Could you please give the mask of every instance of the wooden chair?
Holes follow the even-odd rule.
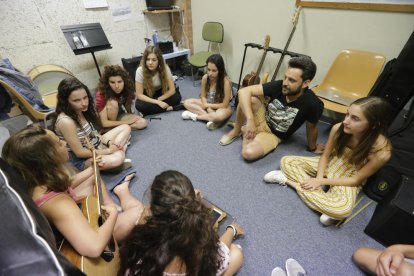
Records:
[[[331,66],[322,82],[312,89],[319,98],[324,102],[324,106],[326,110],[330,110],[338,113],[345,114],[350,104],[357,99],[368,96],[384,65],[385,61],[385,57],[381,54],[358,50],[345,49],[341,51],[336,58]]]
[[[224,29],[222,24],[218,22],[206,22],[203,26],[202,33],[202,37],[204,40],[209,42],[207,51],[202,51],[195,53],[191,56],[190,56],[188,60],[191,65],[197,69],[206,67],[207,63],[206,62],[209,57],[215,53],[212,50],[212,43],[217,43],[219,51],[220,53],[220,43],[222,43],[224,38]],[[193,83],[194,87],[195,84],[193,68],[191,68]]]
[[[1,80],[0,81],[0,85],[2,85],[8,92],[12,98],[19,106],[22,110],[25,115],[29,116],[31,120],[35,122],[39,122],[43,121],[44,123],[45,128],[46,126],[47,118],[49,115],[54,113],[54,108],[51,108],[51,110],[46,112],[41,111],[37,110],[19,93],[11,86],[5,82]]]

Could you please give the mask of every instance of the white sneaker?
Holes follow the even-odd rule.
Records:
[[[191,112],[187,110],[185,111],[181,114],[181,116],[184,120],[188,120],[190,119],[194,121],[198,120],[197,119],[197,114]]]
[[[206,124],[207,129],[212,130],[216,129],[218,128],[218,124],[215,123],[211,121],[208,121]]]
[[[320,219],[320,223],[324,225],[325,226],[330,226],[337,223],[337,220],[334,219],[325,214],[321,214]]]
[[[277,267],[273,269],[271,273],[271,276],[286,276],[286,275],[285,271],[281,268],[279,267]]]
[[[291,258],[290,258],[286,260],[286,268],[287,276],[305,276],[307,275],[305,269],[295,260]]]
[[[282,185],[286,185],[287,178],[283,173],[281,170],[277,170],[267,173],[264,177],[264,181],[268,183],[274,183]]]

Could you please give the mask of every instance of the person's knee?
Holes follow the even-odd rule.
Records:
[[[243,148],[241,154],[243,158],[247,161],[253,161],[261,157],[263,155],[254,148],[248,147],[245,148]]]
[[[121,126],[120,124],[121,130],[123,133],[130,133],[131,131],[131,126],[127,124],[122,124]]]
[[[408,264],[407,262],[403,262],[400,266],[397,271],[397,275],[406,276],[410,276],[414,275],[414,265]]]
[[[142,118],[140,118],[137,123],[138,125],[138,129],[143,129],[147,127],[148,125],[148,123],[146,119]]]
[[[353,261],[357,264],[360,265],[364,255],[366,255],[365,251],[367,250],[364,248],[357,248],[359,249],[355,250],[352,256]]]

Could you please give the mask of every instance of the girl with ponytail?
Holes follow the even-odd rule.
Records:
[[[213,229],[210,212],[202,203],[195,191],[190,180],[184,175],[176,171],[166,171],[155,177],[150,189],[150,204],[148,214],[143,218],[143,222],[135,227],[128,236],[120,249],[121,263],[118,275],[161,275],[165,276],[172,275],[178,276],[213,275],[234,275],[242,265],[243,257],[241,249],[231,241],[238,236],[244,234],[244,230],[236,223],[228,226],[224,234],[219,238]]]

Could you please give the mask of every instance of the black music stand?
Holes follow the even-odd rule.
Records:
[[[69,45],[73,51],[75,55],[79,55],[87,53],[92,53],[93,58],[100,77],[101,74],[94,52],[109,49],[113,48],[112,47],[107,38],[104,32],[100,23],[91,23],[87,24],[70,25],[62,26],[61,25],[61,29]]]

